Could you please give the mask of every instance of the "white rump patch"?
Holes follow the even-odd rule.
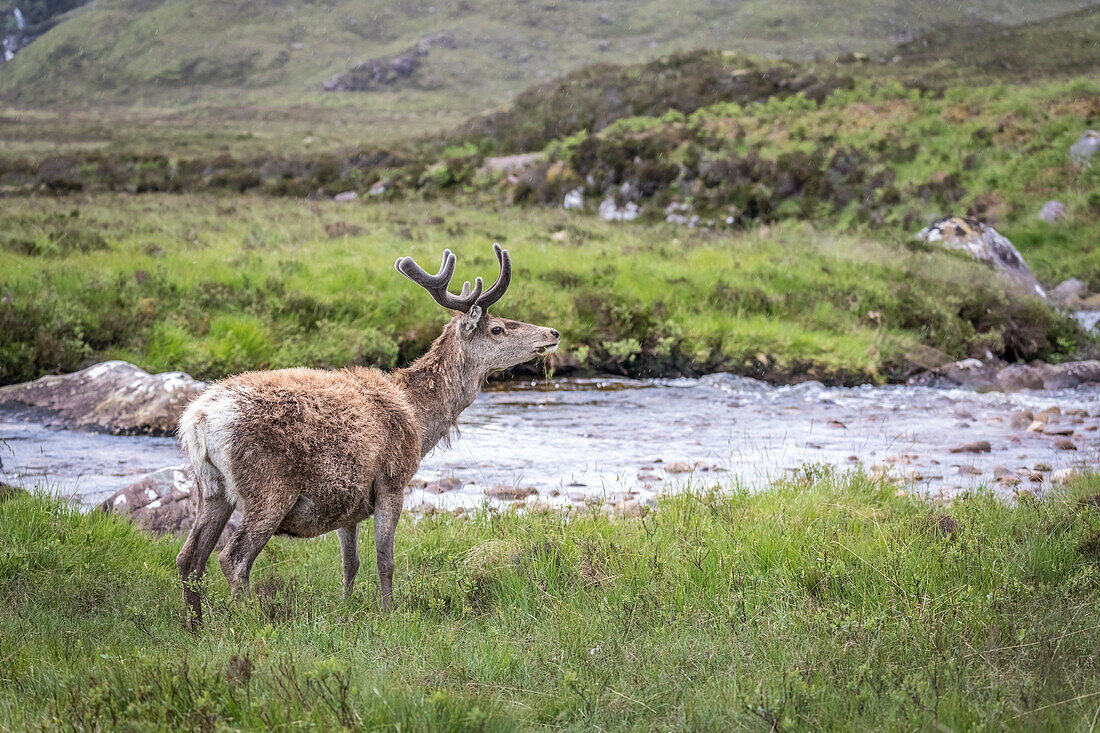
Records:
[[[248,396],[242,389],[231,390],[217,385],[204,393],[186,410],[180,421],[180,437],[188,453],[204,497],[209,498],[223,496],[232,504],[237,504],[238,496],[229,463],[229,452],[233,442],[240,410],[240,402]]]

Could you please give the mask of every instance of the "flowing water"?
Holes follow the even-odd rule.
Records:
[[[775,388],[757,381],[720,374],[693,380],[574,379],[507,383],[490,388],[461,416],[460,431],[448,448],[439,447],[423,461],[418,478],[430,485],[412,490],[406,506],[477,506],[484,502],[486,490],[497,485],[531,487],[539,492],[527,500],[557,505],[597,498],[618,500],[628,493],[642,500],[685,484],[739,484],[753,489],[808,464],[857,465],[888,471],[922,491],[945,494],[993,483],[994,467],[1055,469],[1095,464],[1100,450],[1100,385],[1061,391],[981,394],[968,390],[900,386],[828,388],[814,382]],[[88,502],[99,501],[146,472],[183,462],[172,438],[124,437],[48,428],[12,413],[0,412],[0,478],[10,483],[38,486]],[[1067,438],[1078,450],[1057,450],[1055,437],[1011,427],[1012,413],[1026,408],[1035,412],[1051,406],[1079,413],[1052,419],[1051,429],[1073,430]],[[950,453],[958,444],[986,440],[993,450],[985,453]],[[460,487],[434,494],[440,479],[456,479]],[[1025,479],[1020,488],[1040,489]]]

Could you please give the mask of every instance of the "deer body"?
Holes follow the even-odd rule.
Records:
[[[375,543],[383,606],[388,607],[392,593],[394,535],[403,504],[405,488],[423,457],[454,428],[459,414],[474,401],[487,374],[553,351],[559,340],[555,330],[482,314],[506,289],[511,270],[507,252],[496,248],[502,276],[483,296],[479,277],[472,292],[468,282],[460,297],[445,291],[455,257],[446,251],[440,274],[430,277],[407,258],[398,261],[398,269],[429,290],[440,304],[458,311],[428,352],[408,367],[389,373],[363,368],[329,371],[302,368],[246,373],[216,383],[192,403],[181,418],[179,432],[199,484],[197,517],[177,560],[193,624],[201,620],[201,601],[193,586],[235,506],[242,510],[242,523],[218,558],[233,591],[247,594],[250,566],[274,533],[310,538],[337,529],[342,547],[345,595],[350,592],[358,569],[358,523],[375,516]]]

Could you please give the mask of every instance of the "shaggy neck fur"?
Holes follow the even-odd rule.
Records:
[[[429,351],[406,368],[393,372],[393,381],[403,389],[416,414],[420,427],[422,456],[426,455],[440,440],[445,438],[455,426],[459,415],[476,399],[486,375],[481,370],[469,367],[456,333],[457,323],[451,322],[433,343]]]

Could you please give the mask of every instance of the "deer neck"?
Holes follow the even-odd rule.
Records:
[[[485,374],[471,364],[462,351],[453,333],[454,325],[450,323],[442,335],[435,341],[429,351],[406,368],[397,370],[394,374],[395,380],[404,390],[420,425],[422,458],[455,428],[460,413],[472,404],[480,391]]]

